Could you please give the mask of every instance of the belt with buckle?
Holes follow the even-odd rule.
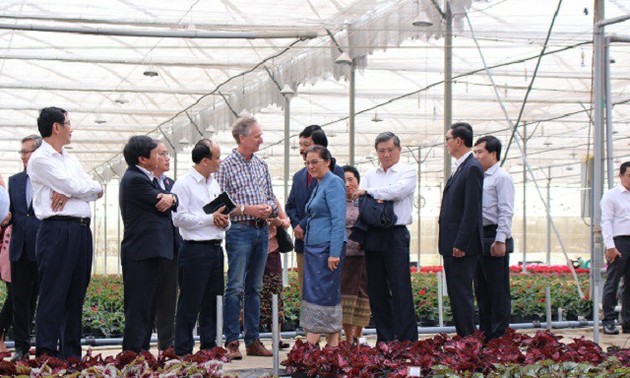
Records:
[[[82,226],[89,226],[90,224],[90,218],[88,217],[76,217],[70,216],[56,215],[58,216],[54,216],[44,219],[46,221],[62,221],[78,223]]]
[[[222,240],[220,239],[214,239],[210,240],[184,240],[185,243],[190,244],[200,244],[211,245],[220,246],[222,242]]]
[[[254,220],[245,220],[237,221],[237,223],[241,223],[258,228],[267,227],[267,223],[266,220],[261,219],[258,219]]]

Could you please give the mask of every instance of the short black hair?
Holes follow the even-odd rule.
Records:
[[[311,138],[313,142],[314,145],[319,145],[327,148],[328,144],[328,140],[324,130],[322,129],[318,129],[320,130],[316,130],[311,133]]]
[[[484,136],[480,138],[475,142],[475,146],[485,142],[485,148],[489,153],[496,152],[496,157],[499,162],[501,159],[501,155],[502,145],[499,139],[491,135],[487,135],[489,136]]]
[[[630,161],[629,161],[622,163],[620,167],[620,175],[624,175],[628,167],[630,167]]]
[[[38,129],[42,138],[50,137],[52,134],[53,123],[57,123],[64,124],[67,113],[64,109],[56,107],[49,107],[41,109],[40,114],[37,120]]]
[[[375,149],[377,148],[378,144],[392,140],[396,147],[401,148],[400,139],[397,135],[392,132],[387,131],[389,132],[384,132],[377,135],[374,145]]]
[[[344,165],[342,168],[344,172],[349,172],[353,174],[358,182],[360,183],[360,176],[359,172],[354,166],[348,165]]]
[[[473,135],[473,131],[472,127],[469,123],[463,122],[458,122],[450,125],[451,132],[453,137],[462,139],[466,147],[472,147]]]
[[[212,155],[213,156],[211,147],[214,143],[209,139],[200,139],[195,145],[192,150],[192,160],[195,164],[199,164],[204,158],[212,159]]]
[[[144,135],[140,135],[136,136],[133,136],[129,139],[127,144],[124,146],[123,153],[126,163],[130,166],[139,164],[139,158],[141,157],[150,158],[152,149],[157,148],[157,142],[152,138],[148,136]]]
[[[311,137],[311,135],[313,132],[314,131],[323,129],[321,127],[321,126],[315,124],[305,127],[303,130],[299,135],[299,138],[306,138]]]

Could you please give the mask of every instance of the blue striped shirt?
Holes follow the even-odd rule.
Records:
[[[246,160],[244,156],[235,148],[229,156],[222,161],[219,170],[216,174],[216,179],[222,190],[227,192],[228,194],[237,205],[250,205],[267,204],[273,207],[271,218],[277,216],[278,210],[275,202],[271,178],[266,162],[262,160],[253,154],[250,160]],[[238,215],[232,217],[232,221],[254,220],[258,218],[250,215]]]

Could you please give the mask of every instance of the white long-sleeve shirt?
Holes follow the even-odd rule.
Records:
[[[29,160],[27,169],[33,190],[33,209],[38,219],[45,219],[56,215],[79,217],[91,217],[91,212],[89,202],[97,200],[99,195],[103,190],[101,184],[91,178],[83,169],[79,161],[62,147],[61,154],[44,140],[39,148],[33,152]],[[61,211],[53,212],[51,198],[53,190],[70,198]]]
[[[414,193],[416,189],[417,177],[416,169],[414,166],[404,165],[399,162],[390,167],[387,171],[384,171],[381,166],[372,169],[365,174],[359,186],[376,199],[385,200],[389,200],[394,202],[394,212],[397,217],[396,225],[410,225],[413,221],[412,215],[414,198]]]
[[[207,180],[196,170],[193,168],[185,176],[175,182],[170,192],[177,195],[179,203],[177,211],[172,213],[172,217],[174,226],[179,227],[180,234],[184,240],[191,240],[198,241],[224,239],[226,229],[216,227],[213,222],[213,214],[207,214],[203,211],[203,207],[221,194],[221,190],[216,180],[211,175]]]
[[[495,241],[504,243],[506,239],[512,236],[512,220],[514,213],[514,186],[512,176],[501,168],[498,162],[484,172],[482,209],[483,219],[483,225],[498,225]]]
[[[602,215],[601,224],[604,243],[607,249],[615,247],[613,238],[617,236],[626,235],[630,235],[630,191],[620,184],[619,185],[607,191],[602,198],[600,204]]]

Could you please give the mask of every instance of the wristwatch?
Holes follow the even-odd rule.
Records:
[[[240,208],[241,215],[245,215],[245,205],[241,205]]]

